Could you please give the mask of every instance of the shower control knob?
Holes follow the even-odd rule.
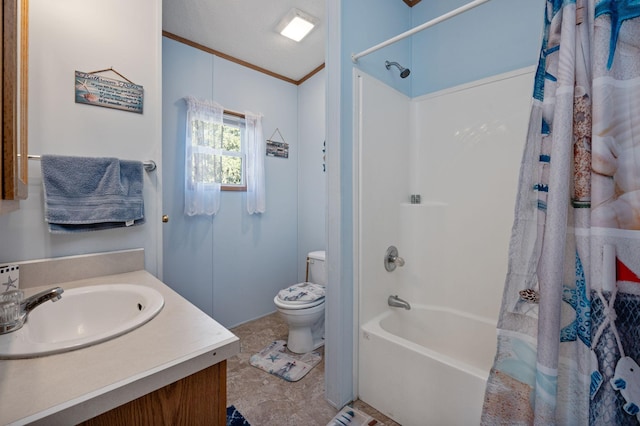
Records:
[[[394,246],[390,246],[387,250],[385,254],[384,263],[385,269],[390,272],[394,271],[397,266],[403,267],[405,263],[404,259],[398,255],[398,249]]]

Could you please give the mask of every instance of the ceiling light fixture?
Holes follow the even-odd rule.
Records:
[[[276,29],[280,34],[297,42],[301,41],[318,23],[318,19],[306,13],[294,8],[290,10],[280,22]]]

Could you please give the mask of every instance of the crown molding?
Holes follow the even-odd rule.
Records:
[[[306,81],[325,67],[324,63],[319,66],[303,77],[299,80],[295,80],[242,60],[190,40],[169,32],[163,30],[162,35],[166,37],[219,57],[254,70],[295,85],[299,85]]]

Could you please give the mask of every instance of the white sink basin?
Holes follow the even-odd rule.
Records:
[[[152,319],[163,308],[165,298],[157,291],[148,287],[132,284],[107,284],[82,287],[65,290],[60,300],[55,302],[48,301],[35,308],[29,315],[26,323],[19,330],[6,334],[0,335],[0,359],[35,357],[73,350],[96,344],[117,337],[138,327]]]

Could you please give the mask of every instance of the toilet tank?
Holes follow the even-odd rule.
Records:
[[[325,257],[325,251],[314,251],[307,254],[307,281],[309,282],[326,286],[327,278],[326,266]]]

